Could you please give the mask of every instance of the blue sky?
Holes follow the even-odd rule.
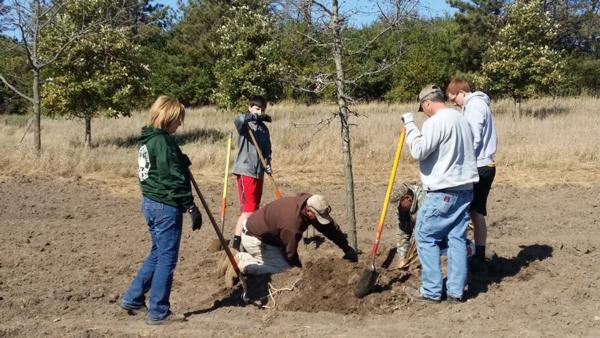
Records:
[[[371,22],[376,18],[376,14],[368,14],[370,13],[374,13],[376,7],[373,6],[374,1],[366,0],[340,0],[340,8],[345,11],[351,10],[355,10],[359,12],[359,14],[353,16],[355,24],[359,26],[363,24],[367,24]],[[426,17],[437,17],[454,14],[455,10],[450,7],[445,0],[421,0],[418,6],[420,14]],[[154,2],[171,6],[173,8],[177,8],[177,0],[154,0]]]

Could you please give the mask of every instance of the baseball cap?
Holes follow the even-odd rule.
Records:
[[[409,189],[408,185],[405,183],[403,183],[396,187],[395,187],[391,194],[390,203],[396,203],[405,195],[406,195]]]
[[[418,111],[421,112],[423,111],[422,106],[423,101],[427,99],[431,98],[436,95],[440,95],[442,98],[444,95],[440,87],[436,85],[432,84],[431,84],[424,87],[419,94],[418,98],[419,102],[419,106]]]
[[[316,194],[307,199],[307,206],[310,210],[314,212],[319,223],[324,224],[328,224],[332,222],[332,219],[329,214],[331,210],[331,208],[329,204],[326,200],[324,196]]]

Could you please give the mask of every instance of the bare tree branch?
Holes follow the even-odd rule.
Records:
[[[318,122],[314,123],[296,123],[292,122],[291,125],[295,128],[306,128],[310,127],[312,128],[317,127],[312,133],[310,137],[306,138],[304,142],[299,145],[299,149],[302,150],[306,149],[317,134],[323,129],[331,124],[338,116],[340,112],[333,112],[329,117],[322,119]]]
[[[372,45],[393,28],[392,26],[389,26],[382,30],[374,37],[365,44],[363,45],[361,49],[354,51],[348,51],[348,55],[352,55],[363,54],[369,49],[370,49]]]
[[[320,8],[323,12],[327,13],[330,17],[333,17],[334,13],[326,6],[320,2],[318,1],[313,0],[312,3],[313,4]]]
[[[14,86],[9,83],[4,77],[1,73],[0,75],[0,80],[10,89],[16,93],[20,96],[32,103],[35,102],[32,100],[34,99],[29,96],[25,94],[24,94],[20,91]]]
[[[393,62],[386,62],[378,64],[377,66],[378,67],[373,70],[364,72],[359,75],[355,78],[351,80],[347,80],[346,83],[353,84],[355,84],[363,78],[379,74],[386,71],[396,64],[397,64],[398,60],[394,60]]]

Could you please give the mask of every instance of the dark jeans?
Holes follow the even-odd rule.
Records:
[[[121,303],[132,308],[142,307],[145,303],[145,294],[150,291],[147,317],[152,320],[162,320],[170,314],[170,305],[169,301],[174,271],[177,263],[182,229],[182,211],[175,207],[160,203],[144,197],[142,204],[142,210],[147,223],[152,242],[150,253],[136,275],[129,288],[122,298]]]

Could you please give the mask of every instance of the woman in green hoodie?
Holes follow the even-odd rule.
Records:
[[[180,149],[171,135],[182,125],[185,117],[185,109],[177,99],[161,95],[150,108],[148,122],[143,128],[139,139],[138,176],[143,196],[142,209],[152,241],[151,251],[119,303],[122,308],[133,313],[147,309],[146,323],[153,325],[185,320],[184,316],[176,316],[170,309],[169,299],[175,266],[177,262],[182,229],[183,212],[189,213],[192,221],[192,230],[199,230],[202,224],[201,214],[194,203],[191,189],[189,173],[190,160]],[[145,295],[150,290],[149,304],[146,308]]]

